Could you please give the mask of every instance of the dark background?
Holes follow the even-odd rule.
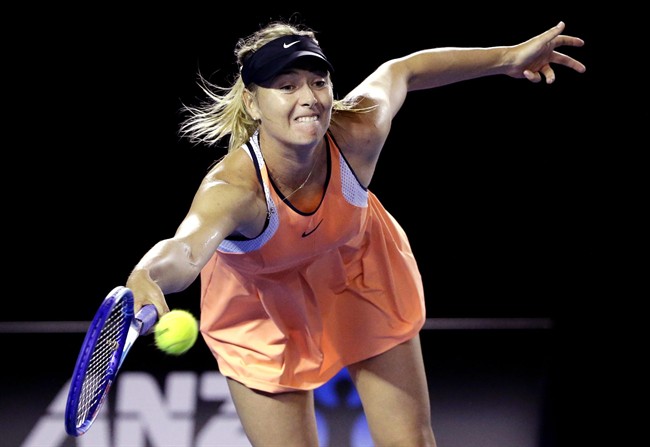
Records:
[[[384,60],[432,46],[486,46],[518,43],[564,20],[567,24],[566,33],[586,39],[586,47],[561,49],[588,65],[584,75],[556,65],[557,81],[551,86],[503,77],[490,77],[410,94],[397,118],[370,187],[407,230],[424,276],[429,317],[563,317],[564,308],[580,305],[580,266],[590,255],[593,153],[585,133],[598,127],[597,115],[590,101],[596,43],[588,17],[575,5],[524,10],[503,7],[447,6],[425,13],[417,8],[355,8],[356,12],[329,5],[256,7],[240,5],[186,3],[140,10],[107,3],[104,8],[67,10],[56,6],[16,17],[21,29],[8,49],[8,139],[13,154],[6,173],[14,176],[5,189],[11,218],[4,220],[19,245],[11,254],[32,305],[27,312],[15,312],[16,320],[86,320],[94,311],[98,300],[117,284],[122,284],[134,264],[155,241],[171,236],[188,209],[192,196],[209,165],[225,151],[192,146],[178,136],[181,104],[198,102],[197,71],[223,86],[236,70],[233,51],[238,38],[249,34],[271,19],[292,17],[316,29],[322,47],[335,66],[335,94],[340,98]],[[193,291],[187,300],[171,298],[172,305],[198,304]],[[50,299],[60,291],[64,300]]]
[[[407,230],[424,277],[428,318],[540,318],[551,323],[551,330],[426,332],[422,338],[433,392],[458,398],[459,392],[497,393],[520,382],[543,392],[544,417],[539,447],[557,445],[558,420],[567,421],[583,406],[581,369],[587,355],[582,341],[592,336],[593,315],[596,311],[590,267],[599,256],[597,213],[594,208],[602,186],[594,144],[605,138],[604,120],[594,99],[601,63],[595,56],[600,45],[592,16],[577,2],[547,5],[394,4],[388,5],[286,3],[270,5],[183,2],[148,8],[106,3],[87,8],[48,5],[7,12],[5,18],[17,31],[6,39],[4,59],[5,97],[5,228],[10,280],[21,291],[14,307],[4,309],[0,322],[90,321],[100,300],[116,285],[123,284],[132,267],[154,243],[173,234],[206,170],[225,150],[192,146],[178,137],[181,104],[199,101],[198,70],[216,84],[227,84],[236,69],[233,50],[238,38],[248,35],[270,20],[291,17],[312,27],[336,71],[333,76],[336,97],[341,97],[383,61],[425,48],[445,46],[486,46],[516,44],[565,20],[567,34],[584,38],[585,47],[561,49],[588,65],[584,75],[556,65],[557,80],[552,86],[503,77],[490,77],[410,94],[396,119],[370,188]],[[55,372],[4,372],[33,391],[53,379],[57,390],[71,372],[83,334],[57,335],[67,354],[51,360],[60,366]],[[149,349],[143,357],[133,356],[133,368],[164,370],[182,367]],[[43,334],[1,335],[13,345],[6,358],[22,357],[25,346],[40,346]],[[168,297],[170,305],[199,312],[197,282],[188,291]],[[214,368],[212,357],[201,347],[183,359],[183,366],[200,370]],[[454,430],[442,422],[435,426],[443,439],[454,439]],[[450,415],[433,400],[434,421]]]

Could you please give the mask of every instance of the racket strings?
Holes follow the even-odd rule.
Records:
[[[84,379],[77,409],[77,427],[86,421],[94,419],[94,415],[88,416],[90,412],[95,411],[100,408],[101,401],[106,394],[116,372],[118,368],[121,355],[121,347],[124,343],[125,334],[128,329],[127,324],[129,320],[125,317],[129,303],[125,300],[120,300],[111,310],[102,329],[92,352]]]

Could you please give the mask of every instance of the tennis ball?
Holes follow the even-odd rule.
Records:
[[[185,310],[175,309],[163,315],[156,324],[154,328],[154,337],[157,348],[168,354],[177,356],[186,353],[194,344],[198,336],[198,324],[193,314]]]

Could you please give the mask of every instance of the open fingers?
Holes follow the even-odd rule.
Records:
[[[555,51],[552,56],[551,61],[553,63],[560,64],[572,69],[580,73],[587,71],[585,65],[573,58],[565,54]]]
[[[554,38],[554,47],[564,46],[581,47],[584,45],[584,40],[580,38],[572,36],[564,35],[559,35]]]

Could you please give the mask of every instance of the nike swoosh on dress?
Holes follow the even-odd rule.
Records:
[[[314,232],[320,225],[323,221],[323,219],[321,219],[317,225],[311,230],[307,232],[308,231],[306,231],[302,233],[302,237],[304,238],[308,236]]]

